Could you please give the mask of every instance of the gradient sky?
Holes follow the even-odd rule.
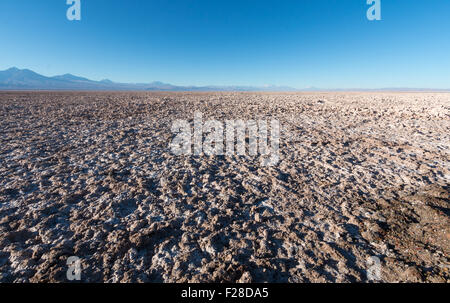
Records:
[[[13,66],[30,69],[47,76],[70,73],[96,80],[107,79],[123,82],[144,82],[161,81],[179,85],[286,85],[297,88],[311,87],[330,88],[384,88],[389,87],[450,88],[450,0],[382,0],[382,21],[368,21],[366,17],[368,6],[365,0],[259,0],[255,1],[245,0],[82,0],[82,21],[68,21],[66,17],[66,0],[0,0],[0,71]]]

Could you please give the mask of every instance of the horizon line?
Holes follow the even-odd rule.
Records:
[[[104,83],[123,85],[147,85],[156,84],[167,85],[180,89],[175,92],[215,92],[213,88],[219,88],[216,92],[304,92],[369,92],[373,91],[382,92],[450,92],[450,88],[403,87],[398,87],[394,86],[388,87],[362,88],[327,88],[311,86],[300,88],[287,85],[275,85],[271,84],[259,86],[258,85],[238,84],[225,85],[221,84],[191,85],[181,85],[164,82],[157,80],[146,82],[119,82],[106,78],[99,80],[93,80],[86,77],[77,75],[70,73],[58,74],[49,76],[28,68],[20,68],[13,66],[4,70],[0,70],[0,72],[5,72],[9,70],[30,71],[46,78],[52,78],[64,76],[72,76],[84,79],[91,82]],[[138,89],[135,90],[131,89],[68,89],[28,88],[19,89],[15,88],[0,88],[0,91],[65,91],[70,92],[74,91],[99,92],[106,91],[117,92],[124,91],[122,92],[143,91]],[[166,89],[155,89],[150,91],[170,92],[174,90]],[[194,91],[182,91],[183,88],[189,89],[190,88],[199,89]],[[270,88],[278,88],[282,90],[271,91]],[[232,89],[233,87],[240,88],[235,90]],[[243,87],[249,90],[243,91]],[[203,87],[207,90],[202,91]],[[229,90],[224,91],[220,88]],[[281,89],[286,88],[286,90]]]

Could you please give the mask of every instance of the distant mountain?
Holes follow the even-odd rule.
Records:
[[[60,75],[52,77],[43,76],[27,69],[19,69],[14,67],[4,71],[0,71],[0,89],[5,90],[101,90],[138,89],[133,86],[120,84],[109,81],[95,81],[85,78],[69,74]]]
[[[202,87],[192,86],[178,86],[157,81],[149,83],[118,83],[107,79],[99,81],[96,81],[70,74],[61,75],[50,77],[44,76],[27,69],[19,69],[14,67],[4,71],[0,71],[0,90],[98,90],[102,91],[104,90],[145,91],[288,91],[294,91],[297,89],[286,87],[269,86],[263,87],[237,86],[206,86]]]
[[[278,92],[287,91],[323,92],[328,91],[450,91],[450,89],[401,88],[367,89],[323,89],[312,87],[299,90],[291,87],[270,85],[262,87],[244,86],[178,86],[157,81],[149,83],[118,83],[107,79],[99,81],[96,81],[70,74],[61,75],[50,77],[44,76],[27,69],[19,69],[14,67],[4,71],[0,71],[0,90],[86,90],[109,91],[207,91],[268,91]]]
[[[72,75],[73,74],[64,74],[64,75],[52,77],[54,79],[69,81],[90,81],[89,79]]]
[[[0,71],[0,83],[7,85],[19,85],[19,86],[28,84],[32,85],[44,82],[48,80],[48,78],[44,76],[38,74],[30,70],[26,69],[21,70],[15,67],[9,69],[5,71]]]

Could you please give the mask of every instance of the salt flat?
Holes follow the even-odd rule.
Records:
[[[450,149],[450,93],[216,93],[0,92],[0,282],[22,282],[66,281],[67,260],[71,255],[80,258],[82,265],[81,281],[88,282],[338,282],[373,281],[450,282],[450,223],[449,219]],[[277,119],[281,127],[279,161],[273,166],[261,167],[260,158],[254,156],[174,155],[168,147],[174,136],[171,130],[173,122],[180,119],[192,122],[195,112],[201,112],[206,121]]]

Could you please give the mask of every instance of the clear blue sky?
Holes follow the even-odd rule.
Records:
[[[123,82],[142,82],[161,81],[181,85],[286,85],[298,88],[313,86],[323,88],[380,88],[385,87],[450,88],[450,0],[382,0],[382,21],[368,21],[366,17],[368,6],[365,0],[236,0],[82,0],[82,20],[69,22],[66,18],[66,0],[0,0],[0,70],[14,66],[31,69],[48,76],[69,73],[99,80],[106,78]]]

